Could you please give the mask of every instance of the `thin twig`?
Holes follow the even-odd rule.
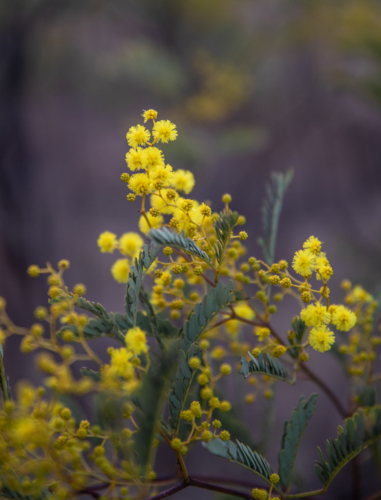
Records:
[[[168,497],[184,489],[190,485],[190,484],[183,482],[182,482],[177,485],[149,498],[149,500],[160,500]]]

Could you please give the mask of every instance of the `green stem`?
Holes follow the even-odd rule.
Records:
[[[1,385],[1,389],[3,394],[3,398],[4,402],[8,400],[9,400],[5,375],[4,365],[3,362],[3,358],[1,354],[0,356],[0,369]]]
[[[308,492],[304,492],[296,494],[287,495],[285,498],[288,500],[302,498],[313,496],[321,495],[321,494],[325,493],[325,492],[324,488],[321,489]]]

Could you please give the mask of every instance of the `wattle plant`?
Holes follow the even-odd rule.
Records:
[[[338,472],[368,446],[373,450],[376,464],[381,428],[381,407],[377,405],[375,383],[381,379],[381,374],[375,372],[376,350],[381,341],[377,327],[379,303],[365,289],[343,280],[344,304],[331,303],[329,285],[333,272],[319,239],[311,235],[295,253],[291,267],[285,259],[275,261],[276,234],[284,196],[294,172],[272,174],[263,206],[263,234],[260,241],[265,259],[246,257],[245,217],[231,210],[231,195],[225,194],[218,212],[213,212],[209,205],[184,196],[191,192],[195,182],[192,172],[173,169],[165,160],[159,145],[177,139],[177,127],[168,120],[157,121],[157,111],[150,110],[143,112],[144,123],[152,123],[152,130],[141,124],[131,127],[126,136],[130,148],[125,158],[130,172],[120,176],[129,189],[128,202],[140,202],[140,234],[131,232],[118,236],[106,230],[97,239],[101,252],[121,254],[110,269],[113,276],[123,287],[125,310],[119,313],[107,312],[102,305],[85,300],[86,287],[80,283],[71,290],[64,284],[64,273],[69,267],[68,260],[60,260],[58,267],[31,265],[27,271],[32,278],[47,273],[49,306],[35,309],[36,323],[27,329],[16,326],[6,313],[6,301],[0,298],[0,341],[3,346],[10,335],[22,335],[21,350],[25,355],[37,350],[36,365],[46,375],[40,388],[21,381],[14,390],[5,374],[3,349],[0,358],[0,379],[4,405],[0,414],[0,496],[5,498],[64,500],[86,494],[99,499],[162,499],[190,486],[226,493],[240,498],[289,499],[324,494]],[[319,448],[315,470],[322,487],[315,491],[298,491],[293,476],[299,445],[318,403],[318,394],[302,397],[285,425],[276,467],[263,457],[265,434],[261,443],[255,443],[241,416],[239,400],[261,407],[274,397],[274,383],[297,385],[299,374],[315,383],[318,391],[324,392],[344,420],[336,438],[327,440],[326,458]],[[211,453],[247,468],[255,475],[250,489],[233,480],[201,479],[189,472],[185,463],[189,450],[201,445]],[[351,397],[348,409],[308,365],[309,355],[327,356],[326,351],[333,352],[346,370]],[[287,294],[300,304],[300,314],[286,325],[287,335],[279,334],[272,325],[277,306]],[[164,481],[155,472],[159,442],[173,452],[173,477]],[[101,355],[94,351],[92,341],[108,336],[112,345]],[[85,396],[94,402],[90,415],[85,415],[76,401]],[[225,377],[231,377],[232,394],[226,390]],[[344,342],[337,346],[337,331]]]

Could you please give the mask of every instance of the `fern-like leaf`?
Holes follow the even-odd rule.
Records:
[[[262,246],[264,257],[268,265],[272,265],[274,261],[276,240],[280,215],[284,196],[293,176],[293,170],[289,170],[286,174],[274,172],[271,175],[270,181],[266,187],[266,197],[261,208],[263,229],[263,238],[258,239],[258,243]]]
[[[257,359],[249,352],[249,355],[251,359],[248,363],[245,358],[241,356],[241,368],[240,373],[244,375],[245,378],[251,374],[262,374],[267,375],[272,377],[289,383],[293,383],[290,377],[289,371],[281,364],[279,360],[265,353],[264,354],[260,353]]]
[[[150,252],[145,244],[139,254],[139,257],[135,259],[135,265],[131,266],[126,291],[125,302],[125,306],[127,321],[131,328],[137,326],[138,306],[138,302],[144,278],[148,270],[156,258],[159,250],[156,245],[152,245]]]
[[[218,217],[214,222],[214,226],[217,238],[217,242],[214,247],[215,252],[217,260],[221,264],[223,257],[226,245],[230,237],[233,230],[237,223],[239,215],[237,212],[230,212],[221,212]]]
[[[279,469],[279,473],[281,484],[288,488],[291,483],[292,475],[299,445],[303,434],[315,410],[318,395],[313,393],[307,401],[305,401],[303,396],[300,397],[297,407],[293,411],[290,422],[285,421],[284,428],[284,432],[282,438],[281,449],[278,454]]]
[[[201,362],[202,356],[202,351],[197,344],[192,344],[186,356],[183,350],[179,350],[178,366],[176,375],[176,379],[169,394],[169,414],[170,412],[169,425],[177,432],[180,420],[180,414],[183,409],[192,381],[197,370],[192,370],[189,365],[189,359],[193,357],[198,357]]]
[[[326,490],[331,482],[338,473],[346,464],[363,450],[381,439],[381,406],[375,406],[366,412],[361,409],[352,417],[345,420],[343,427],[339,426],[338,431],[338,435],[336,439],[327,439],[326,444],[327,459],[326,461],[319,447],[318,449],[319,461],[316,461],[315,470],[317,477],[324,485],[324,490]]]
[[[234,294],[232,293],[233,287],[233,283],[231,279],[225,287],[220,281],[215,287],[210,289],[200,304],[197,304],[184,325],[184,331],[185,349],[189,350],[191,344],[197,341],[206,326],[216,315],[220,310],[234,300]]]
[[[303,337],[307,329],[307,325],[305,323],[301,318],[297,317],[296,316],[292,322],[292,328],[295,333],[295,335],[294,339],[289,339],[290,346],[291,345],[299,345],[302,343]],[[288,351],[290,355],[294,358],[295,358],[299,357],[300,347],[294,347]]]
[[[232,441],[224,442],[218,438],[213,440],[208,443],[203,443],[203,446],[215,455],[225,458],[240,465],[245,467],[259,476],[268,483],[271,484],[270,477],[273,472],[273,470],[267,460],[255,451],[251,450],[248,446],[241,443],[237,440],[235,445]],[[275,486],[275,490],[279,491],[279,487]]]
[[[149,234],[149,236],[157,245],[164,246],[169,246],[183,250],[188,253],[194,255],[208,264],[213,267],[213,263],[209,256],[205,252],[201,250],[193,240],[185,236],[185,232],[183,230],[181,234],[171,231],[165,227],[158,229],[152,229]]]

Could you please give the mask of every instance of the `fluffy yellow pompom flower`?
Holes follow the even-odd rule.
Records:
[[[126,344],[129,349],[134,352],[135,355],[138,355],[142,353],[147,353],[148,349],[146,335],[138,326],[129,330],[126,336]]]
[[[195,184],[195,180],[192,172],[180,169],[174,172],[173,172],[171,180],[172,186],[177,190],[182,190],[185,194],[189,194],[192,190]]]
[[[333,274],[333,270],[331,266],[327,265],[325,266],[323,266],[316,269],[316,276],[317,280],[321,280],[322,278],[326,281],[330,279],[330,278]]]
[[[244,304],[240,304],[238,305],[234,308],[237,315],[249,320],[250,320],[254,319],[255,315],[253,310],[245,303]],[[226,329],[229,334],[234,336],[238,333],[242,324],[240,321],[236,320],[232,320],[226,323]]]
[[[271,332],[269,328],[265,327],[255,327],[254,329],[254,333],[258,338],[260,342],[261,342],[270,335]]]
[[[315,255],[319,253],[321,249],[321,245],[322,243],[318,239],[313,236],[310,236],[303,245],[303,248],[308,250]]]
[[[296,273],[297,273],[304,277],[310,277],[316,266],[315,255],[308,250],[300,250],[295,253],[293,260],[292,266]]]
[[[120,283],[127,283],[130,269],[129,261],[126,259],[118,259],[113,265],[111,269],[111,272],[115,280],[119,282]]]
[[[142,153],[142,166],[148,169],[153,170],[159,167],[163,167],[165,163],[164,162],[164,158],[163,154],[161,150],[155,147],[149,147],[144,149]]]
[[[133,356],[133,354],[125,348],[121,348],[119,349],[113,349],[111,352],[111,365],[117,374],[125,378],[129,378],[133,376],[133,366],[130,361]]]
[[[144,110],[143,114],[142,115],[144,119],[144,123],[146,123],[146,122],[151,119],[156,121],[158,112],[152,109],[148,109],[150,110]]]
[[[357,318],[355,313],[349,309],[341,305],[336,307],[332,314],[332,322],[338,330],[343,331],[348,331],[356,324]]]
[[[120,252],[125,255],[133,257],[138,253],[144,244],[143,240],[139,234],[134,232],[130,232],[122,235],[119,241]]]
[[[145,127],[141,125],[137,125],[136,127],[131,127],[127,133],[126,137],[129,145],[131,146],[129,147],[135,148],[140,145],[144,145],[150,138],[150,131],[145,128]]]
[[[329,323],[331,319],[331,315],[328,311],[326,307],[318,303],[318,304],[314,305],[312,304],[301,310],[301,319],[305,322],[307,326],[320,326]]]
[[[150,232],[151,228],[153,229],[157,229],[161,227],[162,226],[164,222],[164,218],[160,215],[156,217],[151,216],[148,212],[146,215],[150,223],[151,227],[148,224],[146,218],[142,215],[139,220],[139,228],[142,233],[147,234]]]
[[[142,157],[143,149],[139,147],[135,148],[137,149],[131,148],[127,154],[126,152],[126,161],[128,166],[132,171],[141,169],[142,167]]]
[[[102,253],[111,253],[113,252],[115,248],[117,243],[116,236],[115,234],[108,231],[101,233],[97,241],[98,246],[99,246]]]
[[[167,164],[166,166],[159,167],[153,172],[152,179],[154,183],[158,181],[161,183],[162,187],[167,186],[169,186],[173,170],[171,165]]]
[[[162,120],[155,123],[153,127],[153,131],[152,133],[155,140],[160,141],[164,143],[168,143],[168,141],[172,141],[176,139],[178,134],[176,129],[176,125],[169,120]]]
[[[138,195],[142,195],[146,193],[150,190],[151,186],[151,181],[149,177],[144,173],[138,173],[140,174],[136,174],[132,175],[128,183],[130,189],[136,193]]]
[[[330,350],[335,341],[335,338],[333,332],[329,330],[326,326],[319,326],[321,327],[316,327],[312,329],[309,335],[309,341],[314,350],[321,352],[324,352]]]

